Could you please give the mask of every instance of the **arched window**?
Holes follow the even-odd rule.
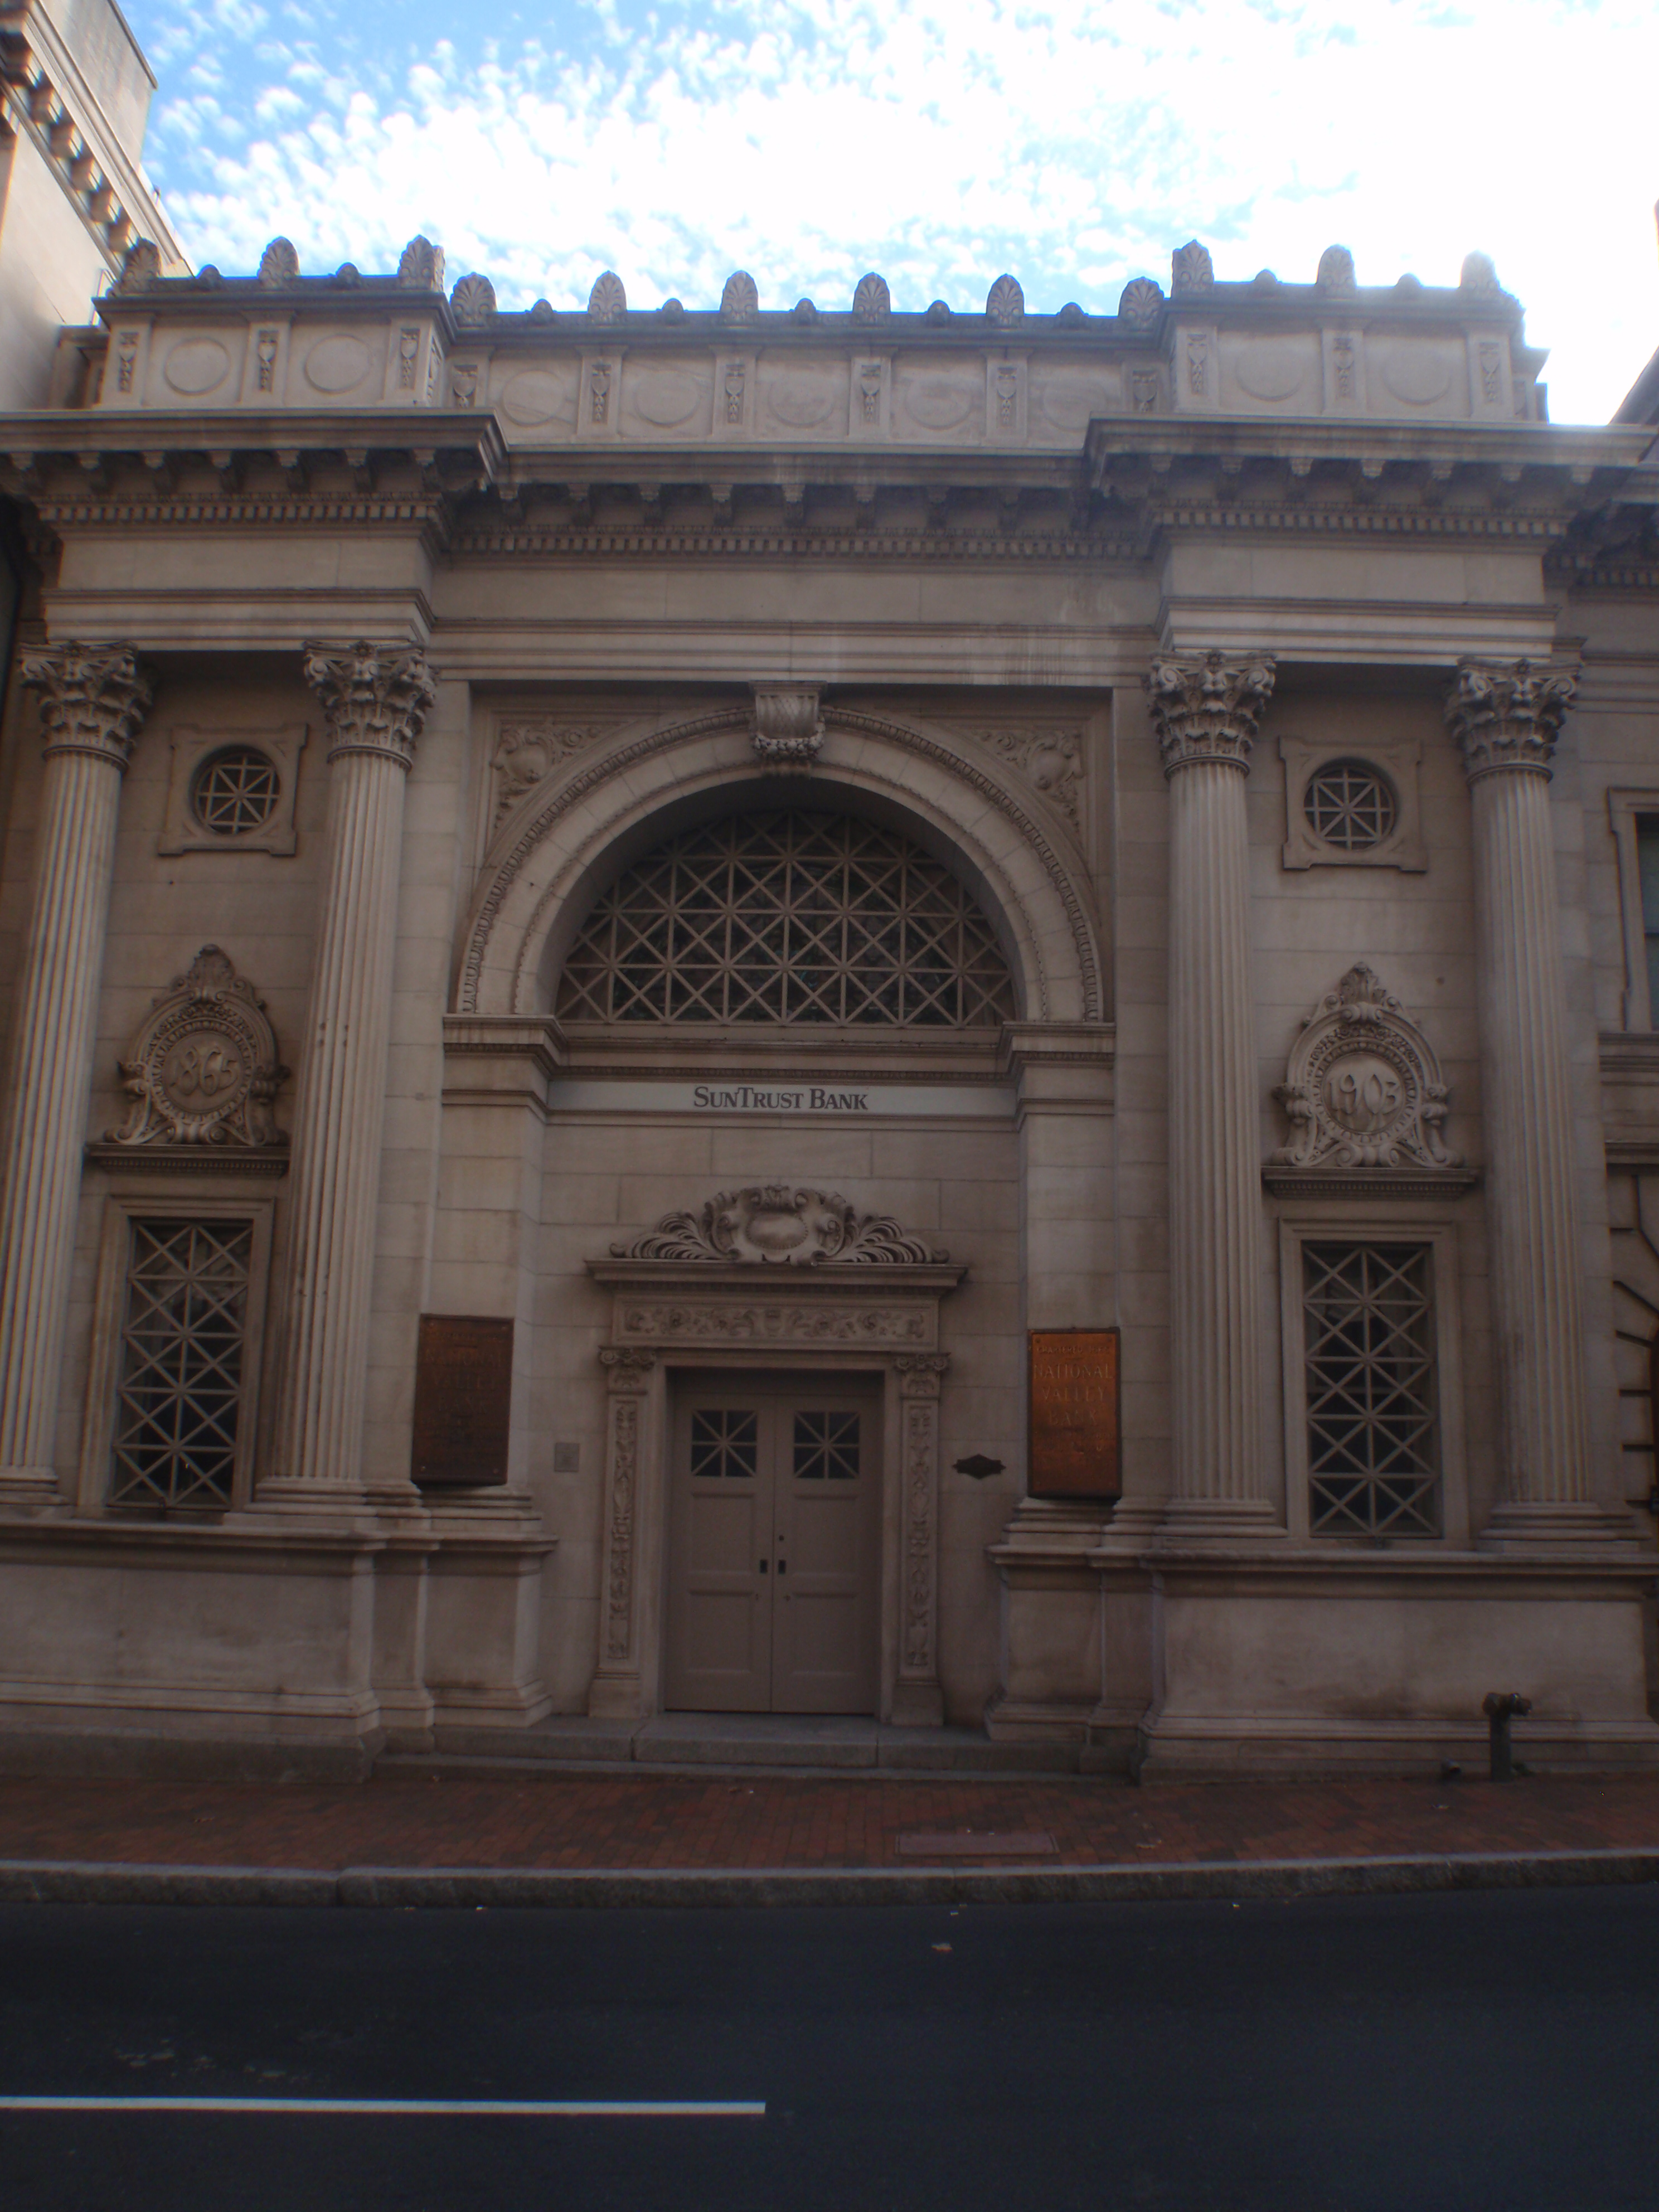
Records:
[[[1015,1012],[1012,978],[989,922],[957,877],[899,834],[850,816],[792,811],[731,817],[673,839],[629,869],[589,915],[566,962],[555,1006],[559,1018],[572,1022],[991,1027]]]

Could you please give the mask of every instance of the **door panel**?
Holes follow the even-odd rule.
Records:
[[[677,1402],[671,1490],[665,1703],[680,1710],[810,1713],[871,1713],[877,1700],[880,1394],[854,1382],[805,1391],[798,1378],[754,1376],[689,1387]]]
[[[772,1617],[769,1577],[758,1564],[770,1559],[772,1486],[766,1452],[769,1407],[740,1396],[699,1392],[677,1407],[671,1503],[666,1694],[669,1705],[705,1711],[765,1711],[769,1698]]]

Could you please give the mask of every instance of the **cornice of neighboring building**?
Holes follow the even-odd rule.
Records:
[[[0,127],[31,137],[54,173],[116,276],[138,239],[154,241],[162,267],[183,276],[189,263],[159,202],[92,88],[58,27],[36,0],[0,0]],[[134,52],[148,70],[135,41]]]

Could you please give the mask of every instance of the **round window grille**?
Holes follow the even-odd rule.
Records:
[[[1310,778],[1304,790],[1304,809],[1310,830],[1326,844],[1343,852],[1359,852],[1376,847],[1392,833],[1397,821],[1397,805],[1392,788],[1378,771],[1357,760],[1340,760],[1323,764]]]
[[[225,836],[244,835],[264,826],[275,812],[280,794],[280,780],[273,763],[264,754],[252,747],[239,746],[216,752],[198,769],[191,788],[191,804],[198,822],[209,831]]]

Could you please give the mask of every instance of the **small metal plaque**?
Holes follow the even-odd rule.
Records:
[[[1114,1499],[1121,1495],[1120,1331],[1114,1329],[1029,1332],[1030,1436],[1028,1490],[1033,1498]]]
[[[505,1485],[507,1476],[514,1331],[512,1319],[423,1314],[419,1327],[411,1474],[421,1488],[479,1487]]]

